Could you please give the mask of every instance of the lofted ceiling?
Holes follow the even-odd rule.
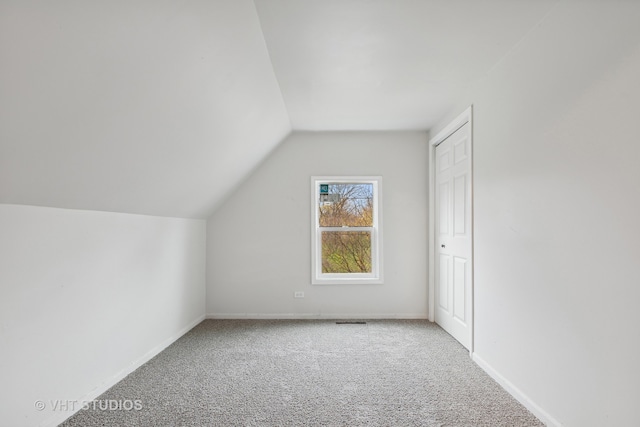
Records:
[[[116,0],[87,2],[83,0],[1,0],[0,5],[0,203],[8,203],[205,219],[292,130],[380,130],[427,129],[448,112],[460,95],[488,73],[559,0],[421,0]]]

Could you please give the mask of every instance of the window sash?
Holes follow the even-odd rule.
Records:
[[[376,278],[378,273],[377,258],[377,234],[374,227],[317,227],[316,248],[317,257],[316,266],[316,277],[323,279],[337,279],[352,280]],[[323,252],[322,243],[322,232],[370,232],[371,266],[371,272],[363,273],[354,272],[344,273],[326,273],[322,271]]]

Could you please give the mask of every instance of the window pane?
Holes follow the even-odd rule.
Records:
[[[372,273],[371,245],[371,231],[321,231],[322,239],[322,273]]]
[[[373,226],[373,184],[369,183],[332,183],[328,184],[320,184],[319,217],[319,227],[339,227],[343,226],[358,227],[368,227]]]

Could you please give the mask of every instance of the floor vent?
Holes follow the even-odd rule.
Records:
[[[343,324],[366,324],[366,322],[364,321],[336,321],[336,324],[340,325]]]

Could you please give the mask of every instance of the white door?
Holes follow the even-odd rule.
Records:
[[[471,165],[470,125],[468,122],[438,145],[435,151],[435,321],[468,349],[471,345],[472,299],[472,242]]]

